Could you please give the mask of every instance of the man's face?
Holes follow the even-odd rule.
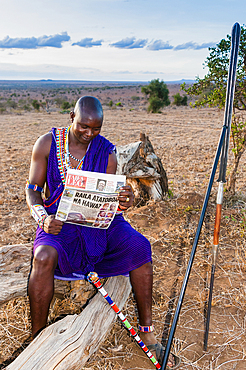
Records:
[[[97,113],[91,112],[89,113],[85,111],[81,112],[78,111],[75,115],[74,118],[72,125],[72,128],[74,135],[79,142],[83,144],[88,144],[100,133],[102,124],[102,120],[101,117],[99,117]]]
[[[103,181],[99,181],[98,185],[98,189],[99,191],[103,191],[105,186],[105,182]]]

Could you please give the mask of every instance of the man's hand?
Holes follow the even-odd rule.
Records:
[[[125,210],[132,206],[133,204],[134,198],[134,194],[133,194],[131,186],[127,185],[122,187],[121,188],[118,196],[120,208],[123,210]]]
[[[65,222],[63,222],[59,220],[55,219],[55,215],[50,215],[45,219],[44,224],[44,230],[47,234],[48,233],[55,235],[58,235],[60,232],[64,223]]]

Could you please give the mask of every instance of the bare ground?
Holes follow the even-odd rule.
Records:
[[[161,114],[147,114],[141,107],[131,111],[126,107],[111,110],[105,107],[105,120],[102,133],[117,145],[138,141],[141,131],[148,135],[167,173],[171,197],[155,203],[151,202],[144,207],[131,209],[126,214],[126,219],[149,239],[152,244],[154,271],[153,318],[158,339],[165,343],[185,273],[204,198],[223,121],[223,112],[213,109],[192,109],[188,107],[178,108],[172,106],[164,109]],[[181,369],[217,370],[246,369],[245,317],[246,297],[245,285],[246,259],[245,230],[246,195],[245,188],[245,159],[243,156],[238,175],[236,196],[232,199],[225,193],[222,218],[219,255],[216,271],[208,350],[203,352],[204,314],[206,307],[211,266],[211,250],[215,212],[215,203],[217,187],[215,182],[212,192],[176,332],[173,349],[182,359]],[[26,206],[24,189],[29,167],[32,147],[36,139],[52,127],[65,126],[70,122],[68,116],[54,112],[50,114],[42,113],[8,114],[1,116],[0,151],[1,155],[0,218],[0,245],[29,243],[31,248],[35,233],[35,223],[31,218]],[[85,369],[150,369],[154,367],[117,321],[99,350],[86,364]],[[24,299],[11,301],[0,309],[0,363],[5,360],[30,336],[29,310],[28,302]],[[80,307],[70,301],[62,302],[57,301],[53,309],[55,315],[79,312]],[[133,326],[137,328],[137,316],[134,302],[131,296],[124,308],[124,312]],[[229,172],[232,162],[232,152],[230,151],[228,167]]]

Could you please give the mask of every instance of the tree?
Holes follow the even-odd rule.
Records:
[[[32,105],[35,110],[39,111],[40,105],[40,104],[36,99],[32,101]]]
[[[182,90],[186,92],[191,96],[196,96],[199,98],[191,105],[194,107],[204,106],[224,108],[225,104],[228,73],[230,53],[231,37],[229,34],[226,39],[222,39],[215,47],[209,48],[210,53],[203,66],[208,68],[208,72],[202,80],[198,76],[195,83],[191,86],[187,87],[185,83],[181,85]],[[245,134],[246,122],[241,115],[240,111],[246,111],[246,30],[245,26],[241,26],[241,32],[240,45],[238,61],[237,74],[234,99],[232,125],[232,136],[234,160],[234,166],[230,175],[228,190],[233,194],[235,193],[236,174],[239,162],[242,155],[246,148],[246,138]]]
[[[164,81],[159,81],[159,79],[154,79],[146,86],[142,86],[140,91],[146,95],[149,102],[148,112],[157,113],[162,108],[169,105],[170,101],[168,95],[169,95],[169,91]]]
[[[174,100],[173,104],[179,106],[187,106],[187,97],[186,95],[182,96],[181,97],[180,93],[176,93],[178,94],[173,95]]]
[[[68,110],[71,106],[69,102],[67,101],[63,101],[61,105],[61,108],[64,110]]]

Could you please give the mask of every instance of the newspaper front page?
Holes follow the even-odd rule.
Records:
[[[67,172],[66,182],[65,186],[56,215],[56,219],[66,222],[95,228],[107,229],[111,223],[114,217],[118,207],[118,195],[120,188],[126,184],[126,176],[122,175],[116,175],[70,169]]]

